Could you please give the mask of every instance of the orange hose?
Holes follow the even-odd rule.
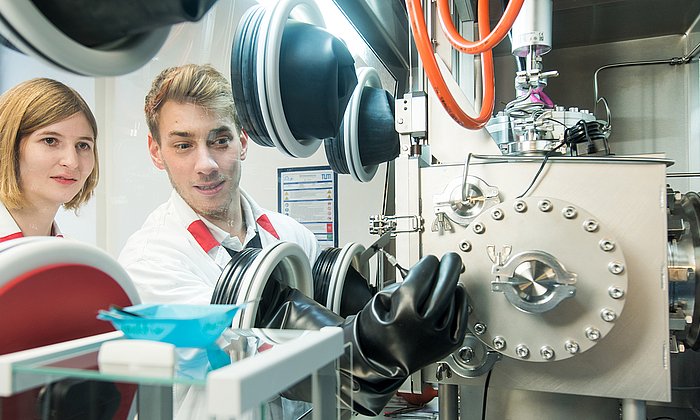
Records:
[[[454,48],[464,53],[474,54],[481,53],[494,47],[501,42],[511,28],[522,7],[524,0],[510,0],[507,5],[503,15],[490,34],[475,42],[469,41],[461,37],[453,24],[449,9],[448,0],[437,0],[437,4],[439,15],[439,22],[447,38]],[[488,21],[483,21],[479,17],[479,27],[483,24],[489,25]],[[483,7],[488,7],[488,1],[484,6],[480,1],[479,6],[479,13]]]
[[[491,117],[494,107],[495,90],[494,81],[493,57],[491,49],[481,52],[481,59],[484,83],[481,112],[476,118],[472,118],[461,109],[449,90],[439,68],[432,49],[432,44],[425,23],[423,10],[419,0],[406,0],[407,7],[418,52],[429,80],[438,98],[449,115],[459,124],[468,129],[479,129],[485,126]],[[488,9],[488,0],[479,0],[479,34],[482,39],[487,37],[490,31]]]

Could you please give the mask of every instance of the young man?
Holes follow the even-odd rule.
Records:
[[[224,76],[210,66],[186,65],[164,70],[155,80],[146,98],[145,111],[150,132],[148,138],[150,154],[155,166],[166,171],[174,190],[169,200],[154,211],[139,230],[129,239],[119,259],[131,276],[143,302],[206,304],[210,302],[218,277],[231,258],[227,249],[240,250],[246,246],[264,247],[277,241],[295,242],[302,247],[312,264],[319,253],[319,247],[312,233],[291,218],[262,209],[240,188],[241,162],[246,157],[248,140],[237,119],[230,85]],[[376,414],[381,410],[408,375],[430,363],[437,361],[458,348],[466,331],[466,295],[458,283],[461,261],[456,254],[447,254],[440,262],[433,256],[427,256],[413,267],[404,282],[378,293],[357,316],[344,320],[293,289],[282,288],[268,304],[278,309],[269,323],[257,327],[292,328],[317,328],[330,325],[344,327],[346,340],[353,343],[353,367],[341,362],[341,372],[346,380],[342,381],[341,391],[345,401],[354,400],[354,409],[365,414]],[[302,399],[309,397],[302,386],[289,394]]]
[[[148,144],[152,161],[157,168],[166,171],[174,189],[169,200],[150,215],[141,229],[129,239],[119,258],[131,275],[144,302],[209,304],[219,275],[231,258],[226,248],[237,251],[255,243],[259,248],[278,241],[294,242],[302,247],[312,264],[319,252],[319,246],[313,234],[290,217],[260,208],[239,186],[241,175],[241,162],[246,158],[248,139],[237,120],[230,85],[226,79],[212,67],[189,65],[164,70],[154,81],[146,98],[145,111],[149,129]]]

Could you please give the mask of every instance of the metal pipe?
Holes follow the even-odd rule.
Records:
[[[482,61],[481,55],[473,55],[473,65],[474,104],[474,109],[481,109],[483,106],[483,89],[484,83],[482,71],[483,66],[481,61]],[[478,22],[473,29],[473,34],[474,38],[478,38]]]
[[[600,71],[612,68],[635,66],[647,65],[668,64],[672,64],[672,59],[665,59],[663,60],[654,60],[644,61],[628,62],[614,63],[603,66],[597,69],[594,73],[594,114],[596,114],[597,104],[599,100],[598,89],[598,74]]]
[[[472,153],[468,153],[464,166],[463,174],[462,191],[462,201],[464,202],[468,201],[469,197],[468,196],[468,176],[469,166],[472,155]]]
[[[622,399],[622,420],[646,420],[646,408],[645,401],[641,400],[627,399]]]
[[[680,59],[683,63],[686,63],[690,61],[696,54],[700,48],[700,43],[698,43],[691,51]]]
[[[691,61],[700,49],[700,43],[698,43],[689,53],[681,57],[675,57],[667,59],[657,60],[649,60],[630,62],[612,63],[598,68],[594,73],[594,115],[596,110],[599,99],[598,92],[598,73],[603,70],[612,68],[632,66],[666,64],[673,65],[686,64]]]
[[[700,177],[700,172],[676,172],[672,173],[667,173],[666,176],[668,178],[677,178],[696,177]]]
[[[438,398],[439,418],[443,420],[459,420],[458,399],[458,392],[459,388],[458,385],[450,384],[438,384]]]

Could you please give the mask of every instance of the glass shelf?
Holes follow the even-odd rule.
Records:
[[[145,375],[133,374],[120,374],[101,372],[98,366],[98,357],[101,342],[93,346],[55,357],[36,360],[28,360],[15,363],[12,370],[14,375],[21,375],[42,376],[52,382],[66,377],[128,383],[155,385],[168,385],[181,384],[199,386],[206,386],[206,374],[198,378],[181,375],[179,370],[175,369],[175,375],[170,378],[162,378]],[[245,337],[249,343],[252,339],[258,341],[257,347],[243,354],[238,350],[238,361],[253,356],[263,350],[268,350],[309,334],[309,331],[295,330],[269,330],[261,329],[235,330],[229,329],[221,335],[230,346],[232,339]],[[205,349],[184,349],[188,352],[205,352]],[[109,339],[102,342],[112,341]]]
[[[218,359],[222,366],[216,369],[207,368],[210,354],[204,349],[178,349],[176,360],[196,354],[205,362],[200,375],[183,375],[177,367],[174,375],[167,377],[155,377],[138,372],[112,373],[100,372],[98,359],[100,348],[104,343],[123,339],[121,332],[113,332],[0,356],[0,397],[7,397],[57,381],[70,378],[136,384],[141,395],[156,396],[143,413],[150,418],[172,418],[172,388],[177,385],[189,385],[203,390],[210,416],[225,416],[237,418],[259,408],[263,403],[309,375],[324,383],[321,394],[314,396],[314,410],[325,410],[327,418],[336,417],[338,396],[336,361],[343,353],[343,336],[340,328],[325,328],[319,331],[253,329],[249,330],[227,329],[217,341],[218,348],[223,350]],[[139,362],[140,356],[136,350],[131,354],[126,354],[127,359]],[[143,408],[139,400],[139,413]],[[272,383],[270,377],[276,378]]]

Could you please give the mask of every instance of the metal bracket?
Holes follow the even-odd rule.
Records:
[[[495,363],[501,359],[501,354],[495,351],[489,349],[477,338],[471,334],[466,334],[462,347],[449,356],[445,359],[446,363],[456,375],[465,378],[475,378],[483,375],[487,373],[494,367]]]
[[[427,95],[422,92],[406,93],[402,99],[397,99],[395,103],[395,129],[400,134],[407,134],[414,138],[420,138],[425,137],[427,130]]]
[[[499,189],[488,184],[480,178],[468,174],[466,178],[456,178],[450,181],[442,192],[433,196],[433,208],[436,218],[432,225],[431,230],[437,232],[454,231],[450,221],[466,227],[477,217],[489,208],[500,203],[499,194]],[[465,164],[465,172],[467,164]]]
[[[393,215],[389,216],[383,215],[370,216],[370,221],[369,230],[370,234],[381,235],[387,232],[391,232],[392,237],[399,233],[410,233],[423,231],[424,225],[424,219],[419,216],[405,216]]]
[[[434,221],[431,227],[431,232],[441,232],[448,231],[453,232],[454,228],[446,216],[444,212],[438,212]]]
[[[388,231],[383,234],[371,245],[360,255],[360,264],[364,264],[368,262],[371,257],[389,244],[392,238],[391,232]]]

